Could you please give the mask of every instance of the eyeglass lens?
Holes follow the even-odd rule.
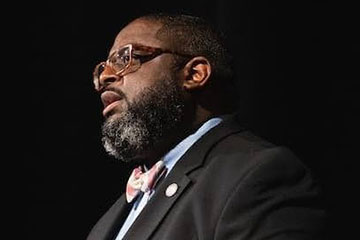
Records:
[[[106,62],[101,63],[97,66],[94,72],[95,78],[99,78],[101,74],[105,69],[105,67],[107,63],[115,70],[116,73],[121,72],[129,65],[131,58],[131,52],[129,47],[125,47],[112,54],[109,58],[106,64]]]

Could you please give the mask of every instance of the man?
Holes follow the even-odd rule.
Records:
[[[113,156],[124,161],[138,164],[130,176],[126,191],[101,218],[88,235],[88,240],[123,239],[309,239],[319,239],[324,215],[319,200],[319,190],[308,169],[286,148],[276,146],[253,135],[238,125],[234,112],[233,87],[229,58],[219,35],[204,21],[198,17],[179,15],[153,14],[135,19],[119,32],[110,51],[107,61],[98,64],[94,72],[94,83],[104,105],[103,113],[105,120],[102,131],[104,147]]]

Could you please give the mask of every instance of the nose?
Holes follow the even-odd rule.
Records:
[[[107,65],[105,65],[104,69],[101,73],[98,79],[98,88],[95,90],[99,90],[98,91],[104,88],[112,83],[120,80],[120,78],[112,68]]]

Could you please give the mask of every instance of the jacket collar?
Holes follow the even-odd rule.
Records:
[[[221,123],[209,131],[196,142],[193,145],[180,159],[169,174],[159,186],[154,195],[143,210],[124,237],[124,239],[149,239],[151,235],[156,229],[163,218],[183,193],[191,185],[189,185],[192,181],[189,175],[191,172],[201,167],[203,164],[207,154],[220,140],[230,135],[243,130],[236,121],[235,115],[226,115]],[[176,184],[178,188],[175,194],[169,197],[165,193],[170,184]]]

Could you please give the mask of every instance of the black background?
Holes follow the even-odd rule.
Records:
[[[355,146],[358,142],[355,135],[355,94],[355,81],[359,80],[359,15],[355,4],[324,1],[204,1],[138,1],[94,2],[80,1],[69,3],[30,3],[22,5],[14,19],[19,16],[22,26],[20,31],[22,44],[17,50],[18,71],[25,70],[20,63],[25,63],[27,74],[18,80],[26,93],[26,101],[21,101],[21,114],[19,125],[25,128],[15,141],[21,146],[22,166],[24,180],[21,185],[25,196],[22,203],[25,208],[22,220],[25,239],[84,239],[96,221],[122,192],[130,169],[127,165],[116,161],[105,154],[100,141],[100,134],[102,103],[92,87],[92,71],[95,64],[105,58],[115,36],[122,26],[133,17],[155,10],[196,14],[208,19],[226,32],[231,51],[236,58],[235,63],[239,89],[239,108],[244,124],[258,134],[277,144],[289,146],[313,171],[323,186],[329,217],[328,238],[339,239],[355,238],[357,224],[355,212],[355,196],[359,188],[356,183],[356,164],[359,158],[355,153]]]

